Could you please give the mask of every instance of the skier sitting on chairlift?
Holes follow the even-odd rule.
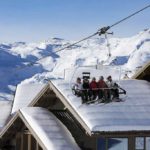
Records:
[[[108,99],[111,100],[115,99],[119,99],[119,93],[118,84],[114,82],[113,81],[111,76],[108,76],[107,79],[106,83],[109,89],[108,95]],[[112,95],[112,99],[111,97]]]
[[[81,78],[78,77],[75,84],[74,84],[72,89],[75,95],[79,97],[82,96],[82,87]]]
[[[121,100],[119,98],[119,94],[125,94],[126,96],[126,90],[125,90],[118,85],[117,83],[113,82],[111,76],[108,76],[107,81],[106,82],[109,89],[110,89],[108,94],[108,98],[111,100],[116,99]],[[111,97],[112,94],[112,99]],[[120,90],[122,91],[119,91]]]
[[[96,79],[97,78],[93,77],[91,82],[90,83],[91,96],[92,100],[95,100],[97,96],[98,92],[98,91],[97,87],[98,89]]]
[[[107,90],[108,87],[104,80],[104,77],[102,76],[100,76],[98,83],[97,81],[98,89],[98,96],[99,100],[102,99],[104,100],[101,102],[105,101],[103,102],[107,101],[108,89]]]
[[[91,98],[90,87],[88,78],[84,78],[83,80],[83,84],[82,85],[83,89],[82,94],[83,92],[82,99],[82,103],[85,103],[89,101],[90,99],[91,101]]]

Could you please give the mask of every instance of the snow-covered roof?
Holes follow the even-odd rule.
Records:
[[[11,126],[15,126],[17,123],[18,116],[20,118],[29,130],[33,136],[44,150],[68,150],[78,150],[80,149],[76,143],[74,139],[70,133],[64,125],[48,110],[44,108],[38,107],[26,107],[21,109],[14,114],[13,113],[12,117],[7,124],[2,130],[0,133],[0,138],[1,138],[6,134],[10,132],[10,133],[14,133],[10,131],[12,130]]]
[[[14,100],[14,101],[12,109],[12,113],[13,113],[22,108],[27,106],[32,102],[39,97],[40,97],[41,93],[46,90],[48,85],[46,84],[19,84],[17,87],[16,94]]]
[[[113,131],[111,132],[120,131],[145,131],[150,130],[150,83],[146,81],[138,80],[121,80],[119,84],[127,91],[127,95],[121,98],[125,101],[123,102],[112,102],[108,103],[90,104],[91,105],[83,104],[81,102],[81,98],[74,95],[72,93],[69,83],[63,80],[53,80],[50,84],[54,85],[65,99],[69,105],[70,105],[80,118],[85,125],[89,128],[90,132],[106,132]]]
[[[20,110],[21,114],[22,114],[21,117],[30,131],[36,139],[41,145],[43,149],[48,150],[78,150],[80,149],[75,142],[72,136],[65,126],[51,113],[47,110],[43,108],[37,107],[27,107]]]
[[[0,119],[0,129],[4,126],[10,114],[12,105],[12,101],[0,101],[0,114],[1,112]]]
[[[138,78],[139,80],[139,76],[144,75],[145,75],[145,73],[149,74],[150,70],[150,61],[148,61],[148,62],[144,64],[142,68],[137,71],[132,78],[135,79],[137,79]],[[144,72],[144,73],[143,74],[143,72]]]

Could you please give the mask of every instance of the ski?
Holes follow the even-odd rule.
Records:
[[[101,103],[104,102],[105,104],[104,100],[105,101],[103,98],[101,99],[96,99],[82,103],[83,104],[93,104],[94,103],[95,105],[95,102]]]
[[[103,99],[90,100],[92,101],[85,102],[81,104],[87,104],[87,105],[91,104],[95,104],[96,105],[100,103],[106,103],[104,104],[115,102],[123,102],[127,100],[124,98],[113,98],[112,100],[108,101],[102,98]],[[96,104],[96,102],[97,102],[97,103]]]

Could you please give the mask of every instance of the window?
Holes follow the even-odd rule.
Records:
[[[126,138],[106,138],[108,139],[103,138],[99,138],[97,142],[97,150],[128,150],[128,139]]]
[[[97,150],[105,150],[106,148],[106,139],[104,138],[98,138],[97,143]]]
[[[150,137],[146,137],[146,150],[150,150]]]
[[[138,150],[144,150],[144,137],[136,137],[135,140],[135,149]]]
[[[109,138],[108,141],[108,150],[128,150],[128,139],[126,138]]]

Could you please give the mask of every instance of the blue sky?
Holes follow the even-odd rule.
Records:
[[[0,42],[10,42],[19,41],[36,42],[45,40],[51,37],[58,37],[70,40],[78,40],[84,37],[96,32],[100,28],[104,26],[110,25],[123,18],[140,9],[145,6],[150,4],[150,0],[0,0]],[[126,37],[131,36],[146,28],[150,28],[150,8],[149,8],[141,13],[111,29],[115,33],[114,36],[121,37]]]

